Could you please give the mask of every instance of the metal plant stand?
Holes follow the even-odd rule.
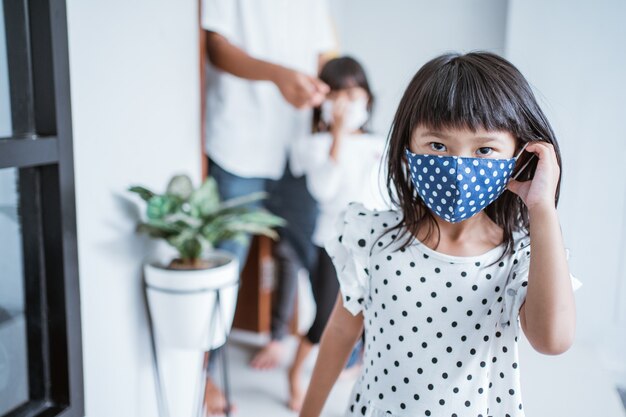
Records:
[[[225,333],[225,340],[227,340],[229,332],[223,322],[223,315],[221,307],[220,291],[228,286],[212,289],[205,289],[189,291],[175,291],[149,286],[144,280],[144,296],[150,330],[151,348],[156,382],[155,380],[158,413],[160,417],[171,417],[163,382],[162,375],[162,371],[159,365],[157,344],[152,317],[148,303],[147,296],[147,289],[167,292],[171,294],[176,294],[183,295],[192,293],[196,294],[200,292],[215,292],[215,301],[209,326],[209,341],[212,341],[216,328],[216,320],[219,318],[221,326]],[[225,416],[230,417],[231,413],[231,393],[228,369],[227,344],[226,342],[221,346],[214,349],[214,353],[218,353],[218,358],[221,363],[222,381],[226,403]],[[196,384],[199,400],[196,409],[195,417],[204,417],[204,395],[206,388],[206,380],[209,375],[208,364],[208,359],[203,365],[200,373],[200,379]],[[239,285],[239,280],[230,285]]]

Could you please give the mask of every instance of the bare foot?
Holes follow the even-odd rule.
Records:
[[[289,371],[288,375],[290,392],[290,397],[288,403],[288,407],[292,410],[298,412],[301,410],[303,404],[304,398],[304,393],[302,389],[301,384],[299,372],[296,372],[292,366]]]
[[[251,366],[256,369],[263,370],[271,369],[276,367],[279,363],[284,349],[281,342],[276,340],[272,340],[259,352],[254,357],[251,362]]]
[[[214,383],[211,378],[207,378],[206,383],[204,402],[206,410],[208,415],[222,415],[226,414],[227,408],[226,399],[224,395],[220,389]],[[230,411],[231,413],[236,411],[236,408],[231,402],[230,407]]]

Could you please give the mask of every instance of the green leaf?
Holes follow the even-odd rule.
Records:
[[[142,223],[137,226],[137,231],[141,233],[145,233],[154,238],[162,238],[166,239],[173,235],[178,233],[179,231],[168,225],[158,225],[147,223]]]
[[[259,234],[267,236],[273,239],[277,239],[278,235],[272,228],[277,226],[281,226],[286,223],[282,218],[275,216],[263,209],[252,209],[254,210],[232,215],[221,216],[208,223],[201,229],[201,233],[206,239],[214,244],[220,240],[229,239],[238,234],[244,234],[244,236],[252,234]]]
[[[165,193],[171,196],[175,196],[184,201],[188,200],[191,195],[193,191],[193,185],[191,179],[186,175],[175,175],[170,181],[168,185]]]
[[[169,223],[173,223],[181,225],[182,227],[197,228],[195,229],[201,228],[203,224],[202,219],[197,218],[189,214],[179,211],[175,212],[175,213],[164,216],[163,220]]]
[[[264,192],[257,192],[246,195],[232,198],[223,202],[220,207],[220,209],[226,209],[244,206],[254,202],[262,200],[267,198],[268,193]]]
[[[255,234],[264,235],[276,240],[278,236],[274,228],[286,225],[285,220],[258,206],[257,202],[267,197],[265,192],[249,194],[221,202],[216,181],[211,176],[198,188],[194,190],[189,177],[182,175],[173,177],[168,185],[167,192],[163,194],[155,194],[151,191],[140,186],[132,187],[128,190],[136,193],[148,203],[146,209],[148,220],[139,224],[138,231],[145,233],[152,237],[163,239],[177,250],[181,258],[187,260],[195,260],[201,257],[203,252],[226,240],[234,240],[242,243],[248,241],[250,235]]]
[[[201,251],[201,245],[197,238],[197,232],[192,229],[184,229],[178,234],[171,237],[167,239],[168,243],[174,247],[179,253],[183,259],[194,259],[195,252],[198,245],[200,248],[198,254],[198,256]]]
[[[160,219],[169,214],[174,213],[179,205],[175,198],[165,195],[156,195],[148,200],[147,211],[147,215],[149,219]]]
[[[257,224],[266,226],[271,227],[277,227],[286,225],[286,221],[282,218],[273,214],[268,211],[264,209],[259,208],[237,216],[238,220],[243,222]]]
[[[192,260],[199,259],[202,253],[203,248],[201,243],[197,237],[193,238],[184,241],[183,245],[183,249],[180,253],[183,255],[183,259],[188,259]]]
[[[201,243],[202,247],[202,251],[205,252],[209,251],[213,249],[214,249],[212,243],[205,239],[203,235],[202,234],[198,234],[197,237],[198,241]]]
[[[220,207],[220,200],[217,183],[214,178],[208,177],[202,185],[191,194],[189,201],[191,208],[190,212],[193,216],[200,217],[208,215]]]
[[[129,191],[137,194],[145,201],[147,201],[151,199],[155,194],[151,191],[144,187],[138,186],[130,186]]]

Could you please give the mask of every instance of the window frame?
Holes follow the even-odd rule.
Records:
[[[53,416],[74,417],[84,416],[83,368],[75,200],[67,26],[65,0],[3,0],[4,10],[13,136],[0,139],[0,168],[17,168],[23,252],[29,374],[29,401],[1,417]]]

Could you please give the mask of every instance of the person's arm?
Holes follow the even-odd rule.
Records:
[[[568,351],[574,340],[576,320],[575,313],[575,303],[569,271],[557,213],[554,202],[558,180],[560,173],[553,145],[543,142],[529,144],[526,149],[540,157],[533,180],[524,182],[510,181],[508,188],[520,196],[528,208],[530,221],[531,255],[526,298],[520,309],[520,323],[525,335],[534,349],[541,353],[556,355]]]
[[[363,329],[363,317],[362,312],[354,316],[342,306],[341,292],[337,298],[333,311],[321,339],[318,355],[312,376],[299,417],[318,417],[321,412],[333,386],[348,360],[349,356]]]
[[[315,48],[319,51],[318,58],[318,74],[320,73],[324,65],[331,59],[338,57],[340,54],[337,36],[334,22],[329,9],[329,0],[317,0],[314,14],[315,28],[315,32],[314,36],[315,42]]]
[[[285,100],[297,108],[317,106],[322,102],[328,90],[328,86],[317,78],[264,60],[254,58],[238,47],[229,42],[225,37],[216,32],[207,31],[207,53],[212,64],[218,68],[235,76],[250,80],[273,82],[279,89]]]

